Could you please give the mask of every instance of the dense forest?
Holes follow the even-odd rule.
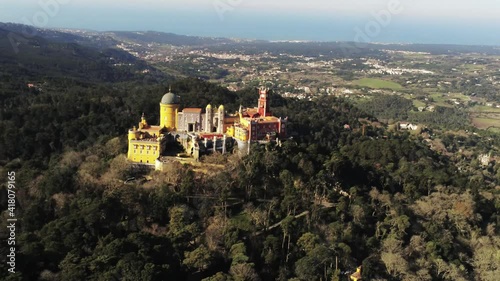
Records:
[[[413,109],[413,105],[412,101],[399,96],[383,95],[373,97],[371,100],[359,103],[358,107],[373,116],[376,116],[382,120],[392,120],[392,122],[402,121],[406,121],[409,116],[409,112]]]
[[[281,145],[253,146],[250,155],[242,158],[236,154],[228,156],[217,155],[205,159],[225,166],[205,174],[195,173],[189,166],[175,165],[165,173],[153,172],[151,181],[124,185],[123,180],[146,172],[131,169],[123,155],[126,151],[124,131],[135,122],[141,111],[156,113],[162,86],[129,88],[127,93],[100,88],[55,94],[39,93],[25,99],[13,99],[8,102],[20,102],[9,111],[3,108],[13,126],[2,130],[6,148],[2,158],[11,160],[2,169],[2,174],[15,169],[17,176],[20,228],[18,232],[18,274],[5,276],[6,280],[343,280],[359,266],[363,264],[363,276],[369,280],[493,280],[498,272],[498,208],[500,203],[493,183],[485,184],[484,179],[458,171],[448,158],[435,153],[408,134],[388,134],[384,129],[370,128],[363,137],[358,119],[367,116],[344,100],[326,98],[311,102],[273,98],[275,114],[289,117],[294,137]],[[255,89],[233,93],[195,78],[171,83],[185,102],[199,107],[206,102],[228,104],[230,108],[254,103]],[[500,170],[497,164],[495,183],[499,183]],[[23,111],[23,102],[33,110]],[[16,142],[7,141],[15,132]],[[343,128],[346,123],[351,125],[351,131]]]
[[[203,107],[207,104],[225,104],[228,111],[234,111],[241,105],[254,107],[257,97],[254,87],[236,92],[193,78],[175,80],[159,75],[139,74],[129,68],[130,78],[104,82],[97,77],[88,80],[80,74],[53,80],[41,89],[28,88],[20,82],[4,83],[1,97],[0,140],[1,175],[15,170],[17,187],[16,274],[8,274],[6,262],[0,265],[0,279],[5,280],[218,280],[346,280],[361,265],[363,280],[496,280],[500,273],[499,207],[500,163],[492,163],[484,167],[477,163],[470,164],[468,169],[460,169],[456,157],[430,149],[420,136],[372,125],[376,113],[355,106],[346,100],[326,96],[312,101],[287,99],[271,93],[273,114],[289,118],[290,137],[280,145],[253,145],[249,155],[232,154],[208,156],[201,160],[212,168],[201,173],[190,166],[174,163],[164,172],[137,169],[126,162],[126,131],[137,122],[143,111],[151,123],[158,123],[158,102],[168,87],[181,96],[182,106]],[[468,140],[448,133],[441,138],[451,152],[461,147],[498,145],[498,137]],[[46,77],[37,71],[26,78],[41,81],[60,75],[65,69],[49,66],[54,75]],[[0,232],[2,242],[8,237],[7,212],[3,211]],[[7,210],[6,186],[3,182],[0,203],[2,210]],[[4,73],[12,81],[21,81],[22,77]],[[102,70],[113,75],[114,70],[104,65]],[[7,247],[1,246],[0,255],[7,256]],[[392,101],[381,100],[381,107]],[[143,180],[125,181],[132,177]]]

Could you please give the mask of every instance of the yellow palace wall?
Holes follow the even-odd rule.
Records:
[[[158,142],[139,141],[135,140],[130,140],[129,142],[128,155],[128,159],[134,162],[150,164],[154,164],[156,160],[160,155],[160,143]]]
[[[160,104],[160,127],[162,128],[166,128],[170,131],[175,131],[177,127],[177,114],[179,106],[180,105],[174,104]]]

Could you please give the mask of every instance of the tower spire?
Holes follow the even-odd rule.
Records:
[[[271,113],[269,109],[269,103],[267,99],[268,97],[268,90],[262,87],[261,88],[259,91],[259,95],[258,106],[259,115],[263,117],[271,115]]]
[[[150,127],[147,122],[146,119],[145,115],[146,114],[142,113],[141,120],[139,124],[139,129],[146,129]]]

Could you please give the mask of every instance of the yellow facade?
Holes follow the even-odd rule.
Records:
[[[179,104],[166,104],[160,103],[160,127],[163,128],[167,128],[168,131],[175,131],[177,127],[177,115],[179,107]]]
[[[226,131],[226,135],[231,136],[229,137],[234,137],[235,135],[235,127],[233,126],[229,126],[231,127],[228,127]]]
[[[145,116],[143,114],[137,128],[135,127],[128,132],[128,149],[127,158],[131,161],[138,163],[150,164],[154,164],[156,159],[160,156],[161,150],[161,128],[157,126],[150,126],[147,122]]]
[[[243,127],[247,127],[250,126],[250,120],[243,117],[241,113],[237,114],[239,115],[239,125],[240,123]]]
[[[234,133],[234,137],[242,141],[248,141],[249,136],[248,135],[248,130],[244,128],[237,126],[239,127],[235,127]]]
[[[156,160],[160,155],[160,142],[158,141],[129,140],[129,144],[128,159],[134,162],[139,163],[150,164],[154,164]]]
[[[163,96],[160,103],[160,126],[152,126],[148,124],[144,115],[143,114],[138,126],[130,130],[128,134],[128,149],[127,158],[131,161],[136,163],[151,164],[155,164],[156,159],[160,157],[164,141],[164,130],[173,131],[177,129],[178,110],[180,105],[178,96],[174,94],[170,91]]]

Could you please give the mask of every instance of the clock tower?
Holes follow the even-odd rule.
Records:
[[[268,90],[263,88],[262,87],[259,91],[258,110],[260,116],[263,117],[269,116],[272,115],[269,109],[268,92]]]

